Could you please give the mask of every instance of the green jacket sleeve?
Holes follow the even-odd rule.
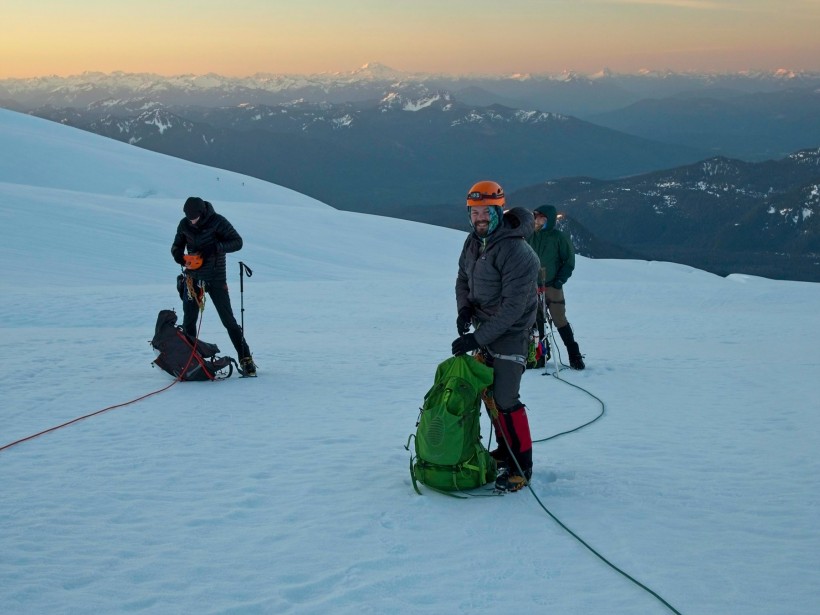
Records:
[[[570,239],[562,232],[559,241],[559,247],[560,263],[555,278],[555,282],[559,284],[554,287],[559,288],[563,286],[571,276],[575,266],[575,253]]]

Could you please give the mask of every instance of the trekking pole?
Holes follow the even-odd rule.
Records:
[[[551,342],[551,353],[556,372],[559,372],[558,361],[558,350],[554,335],[552,319],[548,311],[546,299],[546,292],[539,293],[540,307],[544,324],[544,336],[549,345]],[[542,375],[547,375],[547,370],[546,362],[545,360],[544,371]]]
[[[550,330],[550,336],[552,340],[553,347],[552,352],[552,356],[554,364],[556,374],[560,371],[558,355],[559,355],[559,350],[557,346],[557,342],[555,340],[552,323],[551,320],[549,324]]]
[[[542,346],[542,354],[544,351],[545,347],[550,347],[549,334],[549,330],[547,320],[547,314],[545,306],[545,296],[541,286],[537,293],[537,303],[538,316],[541,317],[543,333],[541,342]],[[544,361],[544,369],[546,372],[547,364],[547,358]],[[539,335],[541,332],[539,329]]]
[[[240,283],[241,325],[244,341],[244,275],[246,272],[249,279],[252,275],[252,271],[244,262],[240,261],[239,263],[240,273]]]

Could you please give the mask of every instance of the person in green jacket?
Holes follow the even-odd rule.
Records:
[[[535,220],[535,231],[528,241],[538,256],[541,264],[538,287],[539,299],[539,307],[543,300],[561,338],[567,349],[571,369],[584,370],[585,364],[579,346],[575,340],[573,331],[566,317],[566,307],[563,287],[571,276],[575,266],[575,253],[570,238],[564,233],[556,228],[557,210],[553,205],[542,205],[533,212]],[[541,368],[545,359],[549,360],[549,346],[545,336],[545,314],[541,308],[537,313],[537,325],[541,339],[545,341],[545,352],[539,360]]]

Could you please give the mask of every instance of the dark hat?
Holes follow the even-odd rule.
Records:
[[[190,221],[198,218],[205,213],[206,208],[205,203],[200,197],[189,197],[186,201],[183,208],[185,215]]]

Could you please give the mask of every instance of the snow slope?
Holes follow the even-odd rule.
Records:
[[[0,451],[0,613],[476,613],[646,614],[671,612],[661,602],[602,563],[550,518],[530,492],[465,500],[412,491],[405,446],[437,364],[447,357],[455,334],[454,277],[464,233],[397,220],[338,211],[279,186],[175,159],[0,109],[0,213],[6,237],[0,246],[0,349],[6,361],[0,376],[0,447],[66,421],[162,388],[172,379],[149,364],[155,356],[149,344],[158,310],[178,306],[170,244],[186,196],[201,195],[228,217],[246,241],[244,250],[228,257],[234,312],[244,303],[246,332],[259,367],[258,379],[176,384],[167,391]],[[606,402],[606,416],[579,432],[535,445],[533,491],[550,511],[608,559],[686,614],[804,615],[820,605],[820,464],[817,453],[820,415],[816,391],[820,285],[740,276],[720,277],[671,263],[581,259],[567,287],[568,311],[589,367],[585,372],[561,371],[562,380],[529,370],[521,387],[535,439],[580,426],[600,413],[597,401],[567,383],[583,387]],[[202,338],[233,350],[210,304],[203,313]],[[240,300],[238,260],[254,269]]]

